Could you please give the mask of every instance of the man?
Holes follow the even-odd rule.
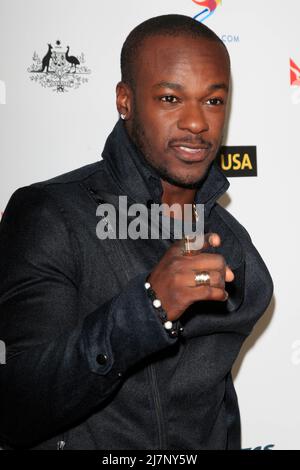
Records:
[[[230,371],[243,342],[270,302],[273,286],[267,269],[246,231],[216,200],[227,190],[229,182],[213,162],[222,139],[228,95],[230,70],[228,51],[218,37],[208,28],[185,16],[167,15],[148,20],[135,28],[124,43],[121,56],[122,81],[117,85],[117,107],[121,117],[107,141],[103,153],[103,160],[58,177],[17,190],[9,202],[2,220],[0,234],[0,331],[7,348],[7,362],[0,369],[0,438],[9,447],[47,449],[240,449],[240,426],[238,405]],[[179,204],[186,219],[186,204],[204,203],[206,240],[203,249],[187,257],[172,232],[167,239],[111,237],[101,240],[96,235],[96,210],[105,203],[118,207],[119,196],[128,197],[128,204],[141,203],[149,209],[156,203]],[[111,220],[106,216],[107,230],[115,230]]]

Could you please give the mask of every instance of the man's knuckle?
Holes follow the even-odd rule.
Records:
[[[224,277],[221,272],[218,272],[216,275],[216,285],[222,287],[223,287],[225,283],[224,281]]]
[[[224,270],[226,265],[225,260],[223,256],[219,254],[217,254],[216,257],[216,263],[218,267],[219,270]]]

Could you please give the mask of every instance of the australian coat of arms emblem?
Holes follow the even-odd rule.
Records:
[[[48,47],[41,59],[35,50],[33,56],[33,64],[27,69],[30,74],[30,79],[33,81],[38,82],[44,87],[49,87],[58,92],[65,92],[71,89],[76,89],[82,84],[88,82],[87,75],[91,73],[90,69],[87,68],[85,64],[85,57],[83,53],[79,55],[71,55],[69,46],[63,47],[58,39],[53,47],[49,42]]]

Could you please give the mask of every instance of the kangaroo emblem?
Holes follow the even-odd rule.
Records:
[[[51,44],[48,44],[48,49],[47,53],[42,60],[42,67],[39,71],[39,72],[43,72],[45,69],[46,67],[46,73],[50,72],[49,71],[49,65],[51,58],[52,52],[52,48],[53,48]]]

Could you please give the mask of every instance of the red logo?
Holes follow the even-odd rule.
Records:
[[[216,8],[220,5],[222,0],[193,0],[193,2],[202,7],[202,10],[196,15],[194,17],[197,21],[202,22],[204,21],[215,12]]]
[[[290,61],[290,77],[291,85],[296,86],[300,86],[300,68],[291,58]]]

